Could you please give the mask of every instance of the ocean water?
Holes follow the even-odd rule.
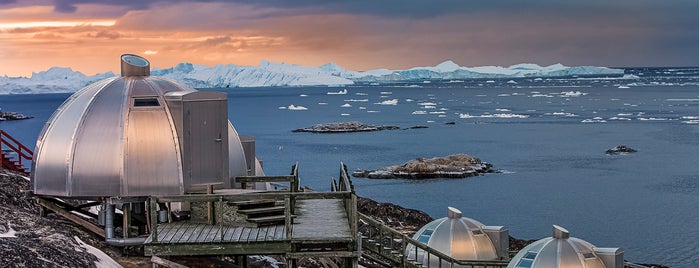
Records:
[[[394,180],[353,179],[358,195],[425,211],[435,218],[446,216],[447,205],[459,208],[465,215],[488,225],[506,225],[513,236],[523,239],[537,239],[551,235],[551,224],[563,225],[574,236],[600,247],[621,247],[625,249],[625,258],[634,262],[658,263],[674,267],[697,267],[699,262],[699,151],[699,87],[681,77],[658,83],[626,83],[630,88],[618,88],[620,81],[572,79],[536,81],[531,79],[482,81],[459,81],[337,87],[301,87],[285,88],[217,89],[229,93],[229,117],[240,134],[255,136],[257,152],[268,175],[288,174],[293,163],[299,163],[302,184],[318,190],[329,190],[330,180],[338,177],[341,161],[351,169],[371,169],[398,164],[420,157],[434,157],[463,153],[481,158],[503,172],[462,179]],[[32,147],[45,121],[70,94],[0,95],[0,107],[5,111],[18,111],[36,118],[30,120],[0,122],[0,127]],[[291,130],[318,123],[357,121],[375,125],[424,126],[429,128],[337,134],[292,133]],[[637,149],[638,153],[623,155],[606,155],[605,150],[621,144]],[[289,110],[290,105],[307,107],[307,110]],[[346,89],[348,94],[327,94]]]

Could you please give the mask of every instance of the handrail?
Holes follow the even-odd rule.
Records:
[[[13,151],[17,153],[18,157],[17,164],[22,165],[22,159],[32,161],[34,152],[13,137],[6,132],[0,129],[0,150],[3,144],[8,147]]]
[[[383,242],[385,237],[383,232],[387,232],[390,237],[390,247],[392,251],[395,247],[395,242],[392,238],[396,237],[400,239],[400,246],[399,251],[402,264],[405,265],[408,261],[407,250],[409,246],[415,247],[410,251],[414,250],[414,256],[417,257],[418,253],[418,249],[423,250],[423,254],[427,254],[427,263],[423,264],[423,266],[430,267],[429,258],[433,256],[437,257],[441,265],[442,261],[448,264],[475,267],[507,267],[508,263],[507,261],[498,260],[488,261],[464,260],[457,260],[418,241],[413,239],[402,233],[364,214],[358,212],[359,219],[361,220],[371,227],[378,228],[379,233],[378,242],[381,243],[381,247],[386,247]],[[362,243],[363,248],[371,250],[369,245],[366,243]],[[368,235],[369,239],[373,238],[370,232]]]

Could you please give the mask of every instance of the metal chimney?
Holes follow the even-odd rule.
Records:
[[[553,225],[553,238],[560,239],[566,239],[570,237],[570,234],[568,230],[562,227],[555,225]]]
[[[149,61],[142,57],[136,55],[130,54],[123,54],[121,57],[121,77],[136,76],[150,76],[150,65]]]

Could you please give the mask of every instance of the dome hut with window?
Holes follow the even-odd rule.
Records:
[[[463,217],[461,211],[449,206],[447,216],[433,221],[427,224],[417,231],[412,238],[440,252],[457,260],[483,261],[486,260],[503,260],[508,258],[509,238],[508,229],[503,226],[486,226],[479,222],[471,218]],[[407,257],[427,266],[428,258],[430,267],[439,267],[439,258],[424,251],[414,246],[408,246],[405,253]]]
[[[541,239],[523,248],[509,263],[508,268],[548,268],[552,267],[567,268],[624,268],[623,250],[620,248],[598,248],[588,242],[578,238],[570,237],[569,231],[557,225],[553,225],[553,236]]]

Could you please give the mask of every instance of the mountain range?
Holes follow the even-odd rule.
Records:
[[[151,75],[170,78],[195,88],[258,87],[311,86],[334,86],[351,85],[357,83],[387,83],[407,81],[470,79],[500,79],[533,77],[618,77],[624,75],[624,70],[604,67],[586,66],[569,67],[561,64],[542,66],[535,64],[519,64],[508,67],[493,66],[463,67],[449,60],[431,67],[416,67],[405,70],[396,70],[380,69],[365,71],[356,71],[348,70],[334,63],[330,63],[317,67],[283,63],[276,63],[263,60],[258,66],[241,66],[232,64],[211,66],[188,63],[181,63],[171,68],[161,69],[155,68],[151,70]],[[115,76],[116,74],[109,72],[89,76],[65,67],[53,67],[48,70],[34,73],[29,77],[0,77],[0,94],[25,94],[74,92],[96,81]]]

